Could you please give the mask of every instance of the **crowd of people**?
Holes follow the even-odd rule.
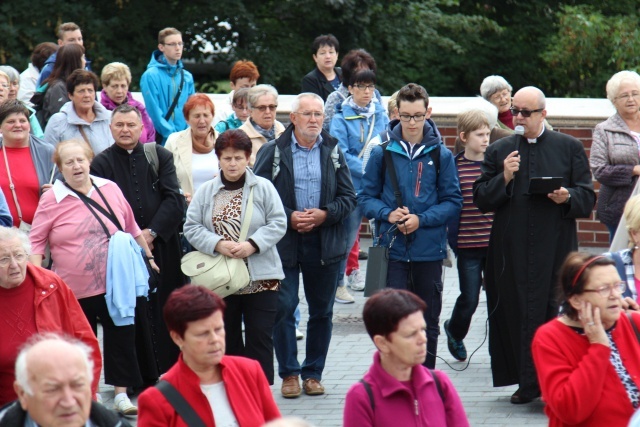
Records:
[[[323,375],[332,335],[334,303],[348,304],[368,285],[360,264],[359,232],[363,217],[371,221],[375,245],[387,248],[385,286],[365,302],[364,325],[376,348],[371,367],[345,397],[344,426],[380,426],[404,420],[422,425],[469,426],[463,403],[446,373],[435,369],[443,294],[443,262],[450,246],[457,258],[460,292],[451,314],[443,323],[449,353],[458,361],[468,360],[465,342],[483,287],[486,291],[493,386],[519,385],[510,402],[524,405],[542,396],[551,426],[625,425],[640,405],[640,319],[635,268],[640,262],[640,187],[640,75],[629,70],[614,74],[605,90],[617,113],[594,129],[590,159],[579,140],[554,130],[547,120],[545,93],[532,85],[515,91],[502,76],[488,76],[479,87],[480,97],[460,110],[454,153],[444,145],[425,87],[412,82],[398,89],[385,106],[378,90],[375,59],[363,49],[349,50],[338,67],[340,44],[332,34],[316,37],[310,49],[316,67],[301,79],[301,92],[292,101],[288,126],[277,120],[279,92],[270,84],[258,84],[260,74],[253,61],[239,60],[231,67],[229,99],[216,106],[208,95],[195,92],[194,79],[182,62],[183,36],[175,27],[162,29],[140,84],[144,104],[132,98],[130,67],[117,61],[104,66],[98,78],[86,58],[81,29],[74,22],[59,25],[58,42],[37,44],[26,71],[0,66],[0,310],[5,320],[0,327],[0,416],[1,425],[128,426],[122,416],[137,416],[141,426],[232,425],[305,425],[282,418],[270,388],[278,375],[283,398],[324,395]],[[596,256],[578,252],[577,219],[589,217],[597,201],[591,174],[601,183],[597,214],[612,235],[624,240],[624,246]],[[104,366],[104,382],[114,387],[114,412],[102,406],[97,387]],[[309,314],[305,335],[300,330],[299,289],[302,284]],[[229,264],[247,279],[222,278]],[[305,339],[306,357],[299,360],[297,340]],[[103,349],[97,344],[98,321],[103,331]],[[195,274],[185,264],[198,255]],[[129,396],[140,394],[137,407]],[[202,273],[209,282],[195,280]]]

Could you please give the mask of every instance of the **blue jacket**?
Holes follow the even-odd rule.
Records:
[[[148,284],[149,274],[142,258],[143,254],[142,249],[129,233],[118,231],[110,237],[107,263],[106,280],[106,292],[105,297],[109,314],[116,326],[134,325],[136,297],[147,296],[149,289]]]
[[[400,123],[391,130],[391,140],[385,149],[391,152],[403,203],[411,213],[419,216],[419,228],[406,237],[399,232],[390,251],[390,260],[413,261],[419,262],[443,260],[446,256],[446,223],[459,214],[462,207],[462,197],[459,186],[458,176],[452,153],[442,144],[440,148],[440,172],[436,184],[436,171],[429,152],[437,147],[442,141],[434,123],[430,119],[424,124],[423,140],[415,146],[411,158],[407,150],[409,143],[402,142],[402,132]],[[384,159],[382,146],[378,145],[373,148],[370,159],[366,166],[358,196],[358,202],[367,218],[376,220],[379,224],[378,228],[383,236],[380,244],[388,246],[395,232],[387,233],[393,225],[388,222],[388,215],[397,208],[388,168],[384,168],[386,172],[382,177],[382,166]],[[380,140],[371,142],[379,145]]]
[[[387,128],[389,121],[388,117],[384,109],[380,103],[372,101],[375,108],[375,114],[368,119],[364,116],[357,114],[346,100],[336,106],[336,112],[332,119],[330,127],[330,134],[338,140],[339,145],[345,156],[350,171],[354,188],[357,192],[360,187],[360,183],[362,176],[362,156],[359,155],[365,149],[365,144]]]
[[[146,71],[142,75],[140,83],[145,106],[157,133],[161,134],[163,146],[169,134],[187,129],[187,123],[183,115],[182,109],[188,98],[195,93],[193,75],[184,69],[184,85],[179,99],[171,117],[166,121],[164,117],[168,111],[179,88],[181,79],[181,71],[184,67],[182,61],[178,61],[176,65],[169,65],[161,51],[155,50],[152,55]]]
[[[43,81],[50,75],[53,70],[54,66],[57,56],[57,51],[50,55],[45,62],[43,66],[38,80],[36,86],[36,88],[41,86]],[[85,70],[91,71],[91,61],[85,58]]]

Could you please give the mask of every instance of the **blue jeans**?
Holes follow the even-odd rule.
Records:
[[[352,248],[356,241],[362,220],[362,214],[360,208],[356,204],[356,207],[352,213],[345,219],[343,223],[346,231],[345,235],[346,241],[346,247],[347,247],[344,260],[339,262],[339,267],[338,286],[344,286],[344,277],[346,270],[348,256]]]
[[[439,330],[439,318],[442,307],[442,293],[443,289],[442,276],[442,261],[420,262],[407,262],[390,260],[388,265],[387,286],[390,288],[410,290],[422,299],[428,305],[424,315],[427,326],[427,356],[424,365],[431,369],[435,368]]]
[[[274,347],[279,366],[278,371],[281,378],[293,375],[300,375],[303,380],[310,378],[321,380],[332,332],[333,305],[335,296],[339,264],[321,265],[321,253],[319,232],[300,234],[298,239],[298,262],[296,266],[283,268],[285,277],[281,284],[274,328]],[[299,271],[302,272],[305,295],[308,305],[309,317],[306,333],[306,357],[302,365],[298,363],[294,313],[299,301]]]
[[[479,296],[482,284],[482,279],[486,264],[488,247],[483,248],[463,249],[458,249],[457,264],[459,279],[460,294],[456,301],[448,326],[449,332],[454,339],[459,340],[463,340],[467,335],[473,315],[477,308],[479,300]]]

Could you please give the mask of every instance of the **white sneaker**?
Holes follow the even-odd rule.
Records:
[[[365,288],[365,277],[361,274],[359,269],[357,269],[352,271],[352,272],[347,278],[347,284],[349,288],[355,291],[363,291]]]
[[[114,409],[118,412],[126,416],[132,416],[138,414],[138,407],[134,406],[129,398],[126,394],[122,393],[114,398]],[[123,394],[125,395],[122,398],[121,395]]]
[[[354,303],[355,301],[353,297],[347,290],[346,286],[338,286],[336,292],[335,301],[339,303],[346,304]]]

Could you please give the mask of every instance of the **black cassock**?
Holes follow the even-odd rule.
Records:
[[[499,140],[488,147],[482,167],[482,174],[474,184],[474,202],[482,212],[495,211],[490,240],[485,281],[489,319],[489,348],[494,387],[520,384],[522,397],[534,397],[540,393],[530,348],[536,328],[558,315],[556,285],[557,273],[568,253],[578,249],[576,218],[588,218],[596,202],[588,160],[582,144],[573,137],[546,129],[535,143],[529,143],[523,136],[513,135]],[[569,190],[571,196],[569,204],[557,204],[545,195],[528,195],[529,177],[563,177],[562,186]],[[505,186],[503,174],[505,158],[518,148],[521,158],[520,169],[509,185]]]
[[[178,183],[172,153],[158,145],[159,172],[157,178],[146,158],[142,144],[138,144],[131,153],[114,144],[95,157],[91,165],[91,174],[114,181],[119,186],[132,209],[137,223],[140,229],[150,228],[158,234],[153,243],[153,255],[160,270],[160,281],[157,291],[150,293],[148,307],[138,305],[136,309],[136,348],[141,372],[145,382],[151,382],[167,370],[177,361],[179,350],[170,338],[162,317],[162,308],[171,292],[187,282],[180,269],[181,251],[179,233],[184,213],[185,202]]]

